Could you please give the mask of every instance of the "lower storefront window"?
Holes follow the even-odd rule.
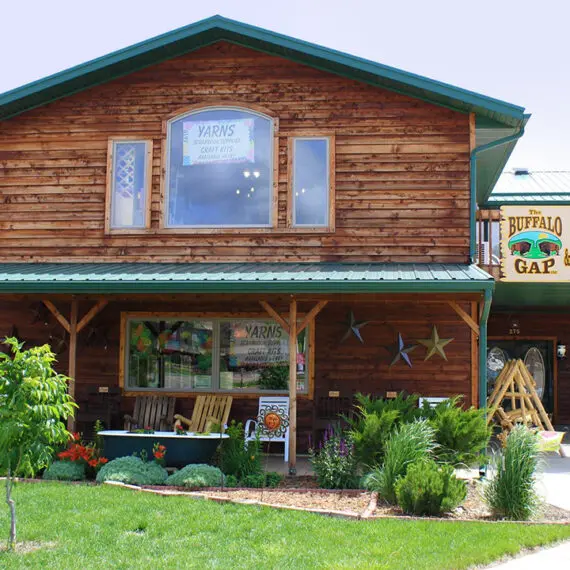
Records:
[[[127,319],[125,366],[126,388],[137,390],[194,391],[287,392],[289,383],[289,336],[278,323],[267,319],[208,319],[146,318],[137,316]],[[298,336],[296,362],[297,391],[307,392],[307,328]]]

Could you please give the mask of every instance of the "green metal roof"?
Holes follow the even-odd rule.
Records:
[[[531,205],[535,203],[539,205],[570,205],[570,171],[536,171],[521,169],[515,169],[503,173],[484,206],[486,208],[497,208],[504,204],[519,205]]]
[[[132,72],[187,53],[218,41],[227,41],[312,66],[320,69],[402,93],[463,112],[471,112],[503,126],[518,127],[522,124],[524,108],[470,91],[358,57],[222,17],[217,15],[142,42],[7,92],[0,96],[0,119],[5,119],[54,100],[128,74]]]
[[[443,293],[448,292],[478,292],[495,287],[491,276],[474,265],[446,264],[291,263],[193,263],[183,264],[161,263],[4,263],[0,265],[0,293],[216,293],[249,292],[274,293],[337,292],[341,293],[374,292],[396,293],[413,292]]]

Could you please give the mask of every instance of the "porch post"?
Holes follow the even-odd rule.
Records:
[[[296,453],[297,431],[297,399],[296,401],[297,389],[296,383],[297,377],[297,301],[293,296],[290,301],[289,320],[289,395],[290,401],[289,422],[289,472],[292,476],[296,474]]]
[[[78,301],[74,297],[71,302],[71,312],[69,326],[69,333],[70,337],[69,348],[69,359],[68,374],[70,378],[69,387],[69,394],[75,401],[75,387],[76,365],[77,332],[78,314]],[[68,431],[75,431],[75,417],[68,417]]]
[[[486,289],[484,293],[484,298],[481,309],[479,345],[479,407],[482,408],[487,406],[487,370],[486,366],[487,352],[487,325],[492,299],[492,290]]]

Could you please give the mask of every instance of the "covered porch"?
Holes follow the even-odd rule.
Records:
[[[197,394],[206,392],[227,393],[234,397],[230,419],[244,421],[257,415],[259,397],[267,393],[290,396],[290,472],[297,471],[297,453],[304,453],[330,414],[361,392],[383,397],[402,391],[429,396],[463,395],[466,405],[477,405],[486,398],[485,360],[486,326],[494,280],[487,274],[474,266],[431,264],[264,263],[246,264],[162,264],[132,263],[100,264],[37,264],[0,264],[0,309],[3,336],[16,336],[30,345],[49,342],[58,356],[60,369],[71,377],[70,389],[80,406],[74,427],[87,430],[97,418],[113,429],[121,426],[124,413],[132,413],[136,396],[160,393],[176,397],[176,413],[190,415]],[[188,351],[189,366],[202,366],[202,375],[194,371],[191,381],[164,356],[170,349],[171,322],[209,350],[210,368],[197,364],[195,355]],[[132,363],[137,350],[133,335],[139,326],[165,335],[151,382],[132,372]],[[268,348],[261,340],[242,339],[247,324],[266,322],[279,327],[271,332],[281,337]],[[259,385],[259,370],[268,362],[278,362],[285,372],[285,386]],[[434,332],[446,342],[442,352],[433,349]],[[257,330],[257,336],[268,336],[268,331]]]

